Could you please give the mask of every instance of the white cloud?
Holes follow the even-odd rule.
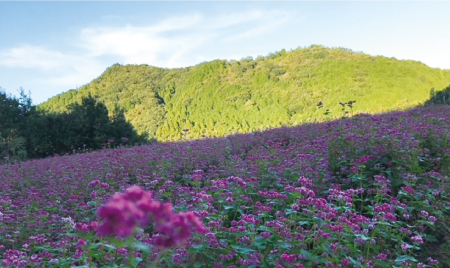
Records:
[[[185,47],[192,47],[192,44],[199,44],[198,37],[194,34],[183,36],[170,37],[164,36],[172,31],[177,31],[189,29],[195,26],[202,20],[202,15],[198,15],[174,18],[170,18],[154,25],[146,27],[135,27],[130,25],[123,27],[109,27],[87,28],[81,30],[80,39],[80,46],[89,51],[88,56],[95,57],[105,55],[113,55],[121,57],[125,64],[139,64],[143,63],[165,67],[172,67],[167,65],[171,60],[167,60],[167,54],[176,54],[180,51],[186,51]]]
[[[264,12],[259,10],[255,10],[253,11],[243,12],[227,14],[228,15],[222,15],[212,19],[206,26],[207,28],[218,29],[236,25],[240,24],[257,20],[263,18],[264,16],[267,12]]]
[[[44,48],[27,45],[19,47],[10,49],[6,51],[0,52],[0,65],[11,67],[34,68],[48,70],[53,70],[60,67],[62,63],[66,60],[68,56],[56,51],[52,51]]]
[[[29,69],[35,69],[43,73],[43,77],[36,79],[36,82],[45,84],[61,86],[73,86],[81,83],[85,83],[92,80],[92,78],[97,76],[106,68],[99,61],[99,60],[81,55],[66,54],[59,51],[52,50],[45,48],[27,45],[19,47],[0,52],[0,65],[8,67],[24,68]]]
[[[232,36],[226,37],[223,40],[227,42],[234,41],[239,39],[252,38],[265,34],[276,29],[289,20],[291,16],[288,12],[276,11],[268,12],[263,13],[257,18],[260,22],[257,27],[253,27],[246,31]]]
[[[87,64],[77,65],[71,71],[63,72],[62,71],[60,75],[43,78],[37,79],[36,81],[41,84],[47,84],[55,86],[61,86],[71,88],[79,87],[91,81],[100,75],[108,66],[100,65],[102,64],[92,61],[85,61]]]
[[[120,57],[123,64],[148,64],[160,67],[182,67],[198,63],[193,61],[197,57],[189,55],[189,51],[209,42],[213,42],[217,38],[229,41],[262,35],[286,22],[289,17],[288,13],[275,11],[257,11],[251,11],[227,14],[216,17],[207,17],[197,14],[189,16],[169,18],[154,25],[146,27],[127,26],[123,27],[102,27],[82,29],[80,37],[80,46],[89,51],[89,55],[93,57],[105,55],[114,55]],[[233,26],[241,26],[240,30],[235,28],[232,34],[222,30]],[[240,34],[235,34],[236,29]]]
[[[56,49],[50,49],[51,45],[47,46],[37,46],[33,44],[27,44],[11,48],[0,50],[0,66],[11,68],[23,68],[36,70],[40,77],[29,78],[29,82],[34,82],[42,87],[49,86],[57,86],[75,88],[87,83],[97,77],[109,66],[117,62],[124,64],[148,64],[153,66],[170,68],[177,67],[184,67],[200,63],[199,59],[210,59],[211,55],[202,54],[202,51],[221,49],[215,45],[224,40],[230,42],[265,34],[279,26],[289,18],[289,13],[276,11],[252,10],[227,14],[212,15],[195,13],[189,16],[171,17],[150,25],[142,26],[127,25],[120,27],[89,27],[80,29],[79,35],[74,37],[69,47],[60,47]],[[227,57],[227,53],[219,51],[221,55]]]

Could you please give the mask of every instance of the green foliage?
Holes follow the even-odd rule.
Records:
[[[43,157],[55,154],[62,154],[99,149],[105,146],[113,146],[131,144],[138,142],[143,142],[147,139],[145,135],[139,136],[125,119],[124,112],[118,108],[114,110],[112,116],[108,115],[108,109],[94,98],[90,96],[82,98],[80,103],[73,103],[66,106],[67,112],[53,113],[42,111],[37,111],[31,104],[31,99],[22,92],[20,98],[10,97],[0,90],[0,163],[7,163],[28,158]]]
[[[20,98],[9,96],[0,88],[0,163],[13,161],[16,160],[24,160],[27,156],[27,149],[26,151],[27,143],[26,139],[28,136],[28,126],[29,116],[32,112],[31,100],[21,89],[20,94]]]
[[[450,104],[450,86],[448,86],[448,87],[438,92],[437,93],[433,87],[430,91],[430,98],[425,104],[425,105],[436,104]]]
[[[98,78],[78,90],[72,90],[54,97],[38,107],[40,110],[55,113],[67,112],[70,104],[80,103],[83,97],[94,95],[108,110],[111,117],[116,109],[122,110],[125,118],[134,128],[138,134],[163,141],[197,138],[204,136],[222,136],[232,133],[246,133],[286,125],[298,125],[306,122],[336,119],[342,116],[340,101],[357,100],[357,105],[351,109],[352,114],[365,113],[377,113],[397,109],[405,109],[424,103],[429,97],[430,88],[443,88],[450,83],[450,71],[434,69],[416,61],[403,61],[379,56],[375,57],[345,49],[330,49],[315,45],[307,48],[272,53],[266,57],[259,57],[255,59],[248,57],[238,61],[217,60],[186,68],[174,69],[165,69],[144,65],[131,65],[123,66],[116,64],[109,68]],[[320,100],[329,110],[326,115],[315,106]],[[184,135],[184,129],[189,129],[188,133]]]
[[[35,128],[33,138],[34,149],[33,156],[42,156],[51,155],[55,153],[60,154],[76,151],[95,150],[107,146],[117,145],[121,143],[131,144],[144,141],[144,137],[136,135],[132,127],[125,119],[123,111],[116,109],[112,117],[108,117],[108,109],[101,103],[91,96],[87,97],[82,97],[81,104],[75,103],[68,105],[68,112],[56,114],[47,114],[43,112],[35,115],[32,125]],[[122,140],[125,136],[126,140]]]

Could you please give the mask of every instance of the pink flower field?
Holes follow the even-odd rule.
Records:
[[[54,157],[0,166],[0,267],[280,267],[450,267],[450,106],[429,106],[405,111],[373,116],[361,115],[342,120],[226,137],[174,143],[156,143],[152,145],[127,148],[107,149],[90,153]]]

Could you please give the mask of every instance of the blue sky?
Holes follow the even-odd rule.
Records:
[[[247,56],[255,57],[284,49],[288,50],[317,44],[329,47],[343,47],[369,54],[420,61],[434,68],[450,69],[450,18],[448,14],[450,2],[336,2],[119,2],[0,2],[0,86],[8,93],[17,95],[20,87],[31,94],[33,102],[37,104],[65,91],[81,87],[101,75],[106,68],[116,63],[125,64],[146,64],[166,68],[190,66],[215,59],[240,59]]]

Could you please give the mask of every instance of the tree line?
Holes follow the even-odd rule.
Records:
[[[137,135],[130,123],[125,120],[123,112],[117,109],[111,117],[105,105],[92,96],[86,96],[82,98],[81,102],[68,105],[66,111],[62,113],[52,113],[36,109],[32,104],[31,98],[21,90],[20,97],[8,96],[0,87],[0,163],[36,158],[40,158],[57,154],[59,155],[77,152],[95,150],[105,147],[138,143],[147,141],[146,137]]]

